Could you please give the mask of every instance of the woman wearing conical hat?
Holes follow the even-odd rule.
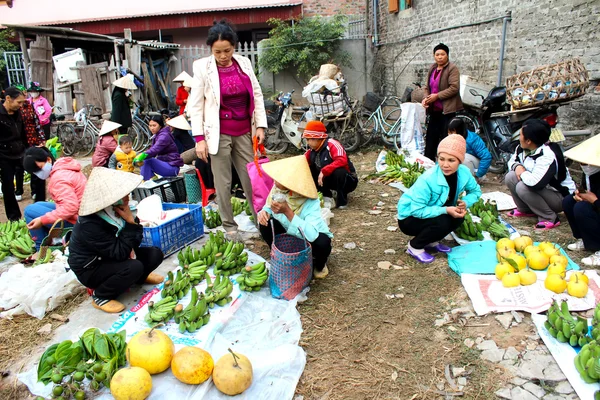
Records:
[[[143,237],[143,227],[133,215],[129,205],[129,195],[142,181],[142,176],[135,174],[106,168],[98,167],[93,169],[85,189],[79,210],[79,217],[73,229],[69,244],[69,265],[81,283],[92,290],[92,306],[108,313],[119,313],[126,307],[116,299],[134,284],[150,284],[155,285],[163,281],[163,277],[153,272],[162,262],[164,256],[161,250],[155,247],[140,247]]]
[[[129,101],[128,92],[137,89],[137,87],[133,81],[133,75],[129,74],[116,80],[112,84],[114,87],[111,99],[111,103],[112,107],[110,120],[121,125],[119,131],[122,135],[127,133],[128,128],[132,126],[132,119]]]
[[[257,215],[260,233],[270,247],[273,241],[273,234],[269,221],[273,219],[275,235],[285,233],[302,239],[301,231],[311,244],[312,249],[314,276],[319,279],[328,276],[328,269],[326,263],[332,249],[331,240],[333,236],[321,215],[321,210],[316,187],[313,181],[306,157],[302,155],[263,164],[264,172],[272,178],[275,183],[267,199],[267,203]]]
[[[107,167],[110,158],[118,146],[117,140],[119,133],[120,124],[110,121],[104,121],[101,129],[99,133],[99,138],[95,147],[94,154],[92,157],[92,167]]]
[[[595,254],[582,259],[582,263],[588,266],[600,266],[600,158],[600,135],[596,135],[577,146],[565,152],[564,156],[580,163],[584,174],[578,190],[563,199],[563,210],[569,222],[573,235],[578,240],[566,247],[570,250],[577,251],[586,250],[595,252]]]

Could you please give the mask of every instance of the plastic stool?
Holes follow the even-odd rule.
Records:
[[[214,194],[216,193],[215,189],[208,189],[206,188],[200,173],[198,169],[196,167],[196,173],[200,182],[202,199],[202,206],[204,207],[208,205],[209,197]]]

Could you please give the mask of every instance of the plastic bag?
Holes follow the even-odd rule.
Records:
[[[58,260],[51,263],[39,265],[32,268],[26,268],[22,264],[18,264],[0,276],[0,307],[7,311],[0,313],[0,317],[9,318],[15,315],[26,313],[39,319],[43,318],[46,312],[54,309],[65,302],[64,301],[82,288],[75,275],[70,269],[67,273],[68,264],[65,257],[58,256]]]
[[[154,194],[145,198],[138,203],[137,208],[137,216],[141,222],[153,223],[158,225],[163,223],[166,217],[166,213],[163,209],[162,202],[161,198],[157,195]]]
[[[253,139],[254,154],[255,154],[253,162],[247,164],[247,170],[252,186],[253,195],[252,198],[252,204],[256,213],[260,211],[266,203],[267,198],[274,184],[274,180],[265,173],[261,166],[263,164],[269,162],[269,158],[263,157],[261,159],[261,154],[267,154],[262,144],[259,145],[256,138]]]

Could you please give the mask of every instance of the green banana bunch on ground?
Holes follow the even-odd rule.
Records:
[[[471,215],[467,212],[462,223],[457,230],[455,230],[456,235],[465,240],[474,241],[479,241],[484,239],[482,232],[482,224],[473,222]]]
[[[589,344],[584,345],[574,359],[574,364],[582,379],[587,383],[595,383],[600,381],[600,345],[597,341],[593,340],[588,343]]]
[[[410,168],[402,167],[395,165],[388,165],[384,171],[379,172],[369,175],[368,178],[377,178],[381,182],[385,184],[396,182],[401,182],[405,187],[410,188],[416,181],[420,177],[422,168],[419,164],[415,163],[416,164],[410,164]]]
[[[230,241],[227,245],[225,251],[221,253],[217,253],[214,269],[214,274],[222,274],[225,276],[229,276],[241,272],[242,268],[245,266],[248,259],[248,253],[243,253],[244,248],[244,244],[240,242],[234,242]]]
[[[148,304],[148,313],[145,318],[145,322],[152,326],[156,325],[160,323],[166,322],[170,320],[178,309],[182,309],[182,306],[177,304],[178,300],[176,297],[171,296],[167,296],[155,303],[151,300]]]
[[[231,203],[234,217],[238,215],[244,211],[244,206],[239,198],[232,196],[231,199]]]
[[[191,299],[189,304],[185,308],[182,307],[175,310],[174,319],[179,326],[180,333],[188,332],[192,333],[208,323],[210,319],[210,314],[208,310],[208,306],[207,301],[203,294],[199,295],[195,287],[192,287],[191,292]]]
[[[485,201],[480,197],[479,200],[470,207],[469,206],[469,211],[474,215],[481,217],[483,212],[488,211],[492,214],[492,221],[496,219],[499,214],[495,200]]]
[[[205,292],[206,300],[208,307],[212,309],[216,305],[220,306],[224,306],[233,300],[230,295],[233,290],[233,284],[229,278],[220,274],[216,274],[214,281],[211,281],[210,275],[206,274],[207,288]]]
[[[600,342],[600,303],[598,304],[597,304],[595,309],[594,312],[592,320],[592,326],[591,337],[595,340]]]
[[[202,215],[204,223],[209,229],[213,229],[223,224],[220,215],[218,211],[212,210],[208,210],[208,212],[207,213],[204,207],[202,209]]]
[[[34,267],[38,265],[50,263],[50,262],[54,261],[54,257],[49,249],[46,249],[45,253],[43,257],[41,257],[41,251],[40,253],[40,257],[35,261],[33,265]]]
[[[588,324],[587,319],[579,316],[575,319],[568,310],[568,305],[566,301],[561,301],[560,304],[554,299],[547,313],[548,317],[544,325],[550,334],[562,343],[568,343],[574,347],[579,346],[583,347],[593,339],[587,336],[588,330]]]
[[[509,238],[510,234],[506,226],[499,222],[492,222],[494,223],[490,224],[486,231],[489,232],[493,240],[497,241],[502,238]]]
[[[398,154],[394,152],[390,151],[388,151],[385,156],[385,162],[387,166],[394,166],[396,165],[402,167],[406,165],[406,162],[403,154]]]
[[[250,200],[246,200],[244,203],[244,210],[246,214],[247,215],[252,216],[252,211],[251,206],[252,208],[251,202]],[[321,195],[321,202],[322,200],[322,193]]]
[[[260,262],[252,266],[247,266],[242,270],[242,274],[236,278],[236,282],[238,283],[241,290],[250,291],[259,291],[266,281],[268,277],[268,271],[264,262]]]
[[[164,298],[171,297],[177,300],[183,298],[188,292],[192,286],[192,280],[190,276],[186,273],[184,274],[181,269],[178,269],[174,277],[172,270],[167,273],[167,279],[161,292],[161,297]]]
[[[204,265],[208,267],[214,265],[218,254],[222,256],[230,242],[222,231],[218,231],[215,233],[209,231],[209,238],[205,244],[199,250],[193,249],[188,246],[181,250],[178,254],[179,265],[185,268],[186,264],[189,268],[193,263],[194,267]]]
[[[20,220],[18,221],[10,221],[0,224],[0,261],[4,259],[7,255],[12,255],[22,260],[29,258],[36,252],[35,244],[31,237],[25,220]]]

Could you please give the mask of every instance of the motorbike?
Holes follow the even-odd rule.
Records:
[[[481,108],[465,105],[465,111],[456,116],[466,120],[467,129],[475,132],[483,138],[492,156],[492,163],[488,171],[498,174],[506,172],[508,162],[519,143],[519,131],[525,122],[530,119],[542,119],[548,122],[551,128],[555,129],[558,122],[557,111],[559,104],[546,105],[519,110],[510,111],[510,107],[506,101],[506,87],[496,87],[490,90],[489,94],[485,97],[473,89],[469,90],[472,95],[483,98]]]
[[[265,138],[265,148],[269,154],[281,154],[286,151],[291,143],[298,149],[302,149],[302,134],[299,128],[300,121],[304,119],[304,113],[298,122],[291,117],[295,109],[304,112],[308,110],[308,107],[293,107],[292,96],[294,90],[284,94],[280,92],[276,103],[270,104],[266,104],[267,120],[268,126]]]

